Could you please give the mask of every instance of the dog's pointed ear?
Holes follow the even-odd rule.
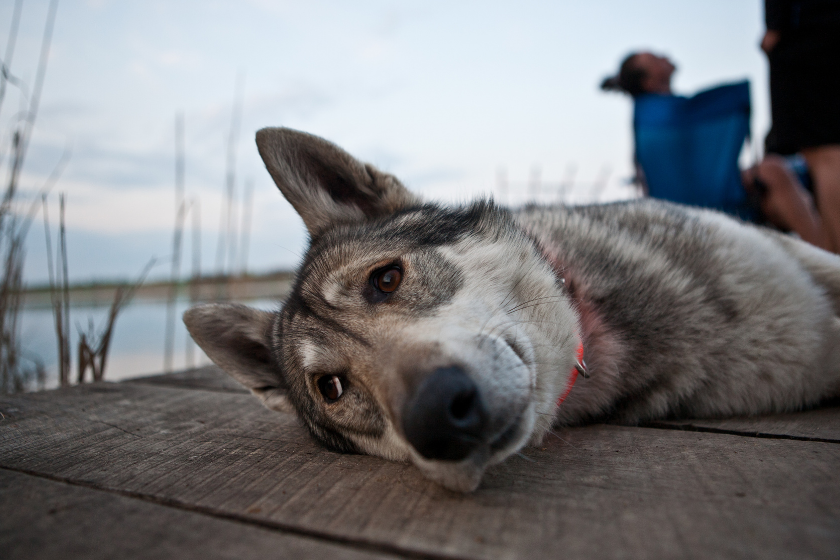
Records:
[[[256,141],[261,156],[270,174],[283,194],[301,216],[311,235],[331,224],[341,222],[352,222],[386,215],[407,207],[418,205],[421,201],[403,186],[394,176],[381,172],[371,165],[362,163],[337,146],[321,138],[305,133],[285,128],[265,128],[257,132]]]
[[[270,344],[275,314],[236,304],[208,304],[194,307],[184,313],[183,319],[192,337],[213,362],[259,397],[266,407],[283,412],[294,412],[287,398],[287,386],[285,377],[273,358]]]

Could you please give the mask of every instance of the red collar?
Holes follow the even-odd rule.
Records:
[[[570,393],[576,381],[579,374],[585,378],[589,377],[586,365],[583,359],[584,351],[582,339],[579,343],[576,354],[577,360],[575,365],[572,369],[565,389],[556,402],[558,407],[563,403]],[[560,282],[565,285],[566,281],[563,273],[564,267],[560,265],[558,258],[550,253],[543,247],[541,243],[536,244],[548,264],[551,266]],[[572,293],[573,287],[568,285],[567,288]]]
[[[572,368],[566,388],[557,400],[557,406],[560,406],[569,395],[577,379],[579,373],[586,377],[588,377],[585,363],[583,359],[584,350],[582,341],[581,340],[576,353],[577,361],[576,365]]]

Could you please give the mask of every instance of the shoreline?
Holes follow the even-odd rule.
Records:
[[[244,301],[258,299],[281,299],[287,296],[291,289],[295,274],[289,270],[258,275],[232,276],[208,276],[199,278],[195,281],[185,280],[174,283],[167,281],[157,281],[144,283],[137,288],[132,300],[141,300],[147,303],[163,303],[167,302],[174,287],[177,300],[188,299],[196,303],[219,301]],[[90,307],[107,307],[111,305],[119,289],[127,289],[133,286],[131,282],[91,282],[83,284],[70,285],[69,290],[71,307],[83,306]],[[49,309],[52,307],[50,285],[36,285],[22,290],[22,309]]]

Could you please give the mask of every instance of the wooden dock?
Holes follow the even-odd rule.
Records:
[[[662,423],[645,427],[602,425],[559,430],[540,448],[529,449],[490,470],[478,491],[469,495],[454,494],[426,481],[413,467],[364,456],[335,454],[317,447],[294,418],[269,411],[213,367],[119,383],[101,383],[0,398],[0,559],[82,559],[455,558],[655,559],[660,558],[840,558],[840,405],[764,418]]]

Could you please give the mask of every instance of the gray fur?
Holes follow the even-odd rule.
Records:
[[[335,450],[364,452],[395,460],[410,460],[430,478],[454,490],[476,489],[487,466],[499,462],[525,445],[538,443],[551,427],[612,419],[633,423],[672,417],[718,417],[798,410],[840,393],[840,258],[774,232],[735,221],[720,214],[649,200],[583,207],[527,207],[512,213],[483,200],[456,209],[421,203],[394,178],[358,161],[325,140],[287,129],[264,129],[256,135],[260,153],[282,192],[302,215],[312,237],[292,293],[280,311],[271,315],[232,305],[201,306],[184,314],[190,333],[213,360],[256,394],[272,409],[295,411],[318,440]],[[463,461],[428,459],[415,450],[402,432],[404,409],[432,372],[457,367],[476,385],[486,417],[480,442]],[[561,406],[556,402],[569,383],[577,346],[582,341],[591,377],[578,380]],[[382,267],[402,270],[402,282],[392,294],[378,291],[373,279]],[[343,395],[332,403],[319,393],[318,381],[323,375],[342,379]]]

